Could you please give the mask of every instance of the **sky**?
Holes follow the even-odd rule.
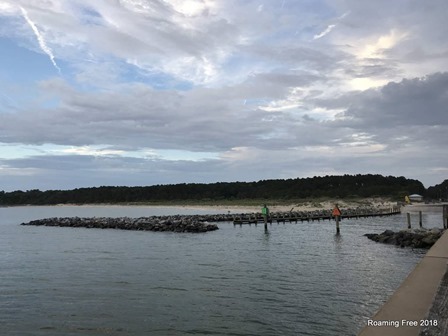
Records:
[[[444,0],[384,0],[370,1],[348,0],[289,0],[267,1],[238,0],[0,0],[0,190],[63,189],[97,186],[139,186],[161,184],[251,181],[349,174],[382,174],[418,179],[428,188],[448,178],[448,2]]]

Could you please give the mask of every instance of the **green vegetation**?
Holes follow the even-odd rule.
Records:
[[[441,182],[443,183],[428,188],[425,195],[426,197],[431,199],[447,201],[448,199],[448,179]]]
[[[52,190],[44,191],[36,190],[5,192],[0,190],[0,205],[17,205],[30,204],[34,205],[120,203],[173,204],[233,204],[240,203],[258,205],[269,200],[270,204],[277,202],[281,203],[309,199],[316,203],[325,198],[385,197],[397,200],[403,200],[405,195],[416,193],[425,195],[425,189],[422,183],[416,180],[399,177],[376,175],[359,175],[330,176],[307,178],[301,178],[281,180],[263,180],[256,182],[240,182],[201,184],[190,183],[186,184],[159,185],[142,187],[105,186],[70,190]]]

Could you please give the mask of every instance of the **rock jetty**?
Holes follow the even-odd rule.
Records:
[[[137,218],[121,217],[117,218],[101,217],[85,218],[77,217],[55,218],[50,218],[34,220],[21,225],[73,227],[98,228],[104,229],[109,228],[127,230],[158,231],[187,232],[204,232],[217,230],[219,226],[210,223],[217,222],[251,222],[264,221],[260,213],[251,213],[229,214],[188,215],[154,216]],[[271,212],[268,221],[284,221],[311,220],[332,219],[331,210],[325,209],[326,210],[306,211]],[[398,209],[361,208],[354,209],[343,209],[342,218],[354,218],[370,216],[389,215],[397,213]]]
[[[190,216],[163,216],[165,217],[156,216],[152,217],[147,217],[135,218],[123,217],[115,218],[103,217],[83,218],[77,217],[55,218],[50,218],[35,220],[25,223],[20,224],[23,225],[46,226],[61,227],[71,227],[75,228],[80,227],[87,228],[110,229],[132,230],[149,231],[161,231],[184,232],[198,233],[212,231],[219,229],[217,225],[199,221]]]
[[[429,248],[441,237],[444,232],[443,229],[434,228],[432,229],[413,229],[403,230],[396,232],[391,230],[387,230],[380,234],[365,234],[366,237],[376,242],[395,245],[402,247],[425,248]]]

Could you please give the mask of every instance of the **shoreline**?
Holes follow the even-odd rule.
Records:
[[[309,211],[323,210],[328,209],[333,209],[334,205],[338,204],[341,209],[348,208],[386,208],[396,206],[397,202],[381,198],[375,198],[342,199],[312,199],[299,201],[283,202],[276,200],[259,200],[259,204],[261,205],[243,204],[248,201],[242,200],[240,204],[225,204],[221,203],[211,204],[207,202],[202,203],[198,200],[196,204],[185,204],[141,203],[100,203],[78,204],[70,203],[66,204],[44,205],[35,205],[31,204],[21,205],[1,205],[0,207],[41,207],[45,206],[52,207],[141,207],[164,208],[168,209],[177,208],[206,211],[206,210],[217,211],[222,211],[222,213],[260,213],[264,203],[266,203],[271,212]],[[249,200],[254,203],[257,202],[257,200]]]
[[[428,203],[430,204],[422,203],[416,203],[408,205],[402,207],[402,211],[405,213],[416,213],[420,211],[425,212],[441,212],[443,211],[443,207],[444,205],[448,205],[448,203],[444,202],[440,202],[442,203]]]

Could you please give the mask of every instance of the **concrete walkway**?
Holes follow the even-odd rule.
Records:
[[[448,255],[448,229],[404,281],[396,291],[374,316],[371,320],[366,321],[366,325],[359,334],[359,336],[418,336],[421,332],[431,336],[442,335],[447,335],[447,309],[436,309],[438,304],[444,305],[447,301],[448,290],[444,289],[444,284],[448,279],[447,271]],[[431,315],[438,320],[430,320],[429,312],[434,303]],[[427,327],[419,326],[423,323],[428,325]]]

